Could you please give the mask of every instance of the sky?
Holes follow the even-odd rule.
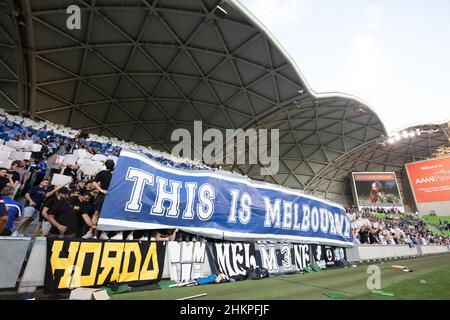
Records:
[[[270,0],[240,0],[270,31],[295,61],[309,85],[316,92],[341,92],[354,95],[368,102],[384,123],[388,133],[409,125],[450,120],[450,0]]]

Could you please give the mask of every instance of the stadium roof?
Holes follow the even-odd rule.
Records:
[[[197,0],[94,0],[90,1],[58,0],[23,1],[13,7],[12,1],[0,0],[0,106],[8,112],[28,115],[35,119],[47,120],[96,134],[116,137],[160,150],[169,152],[174,144],[169,138],[176,127],[192,130],[194,120],[202,120],[205,128],[280,128],[280,172],[273,176],[259,176],[259,166],[236,165],[232,168],[252,177],[329,196],[321,190],[324,181],[340,182],[332,170],[353,155],[372,146],[379,152],[377,141],[387,138],[383,123],[369,105],[356,97],[337,93],[317,94],[309,87],[296,64],[262,24],[237,1]],[[81,30],[69,30],[66,26],[66,7],[75,3],[82,9]],[[217,6],[226,11],[226,16],[221,13]]]
[[[349,203],[348,197],[351,193],[349,179],[350,173],[354,171],[383,172],[395,172],[398,180],[401,182],[405,174],[404,167],[406,163],[418,161],[434,157],[438,147],[450,145],[450,122],[446,122],[439,124],[430,124],[416,125],[399,130],[400,134],[405,131],[410,133],[419,131],[420,135],[416,134],[412,137],[401,137],[399,141],[389,143],[386,138],[382,137],[370,141],[347,153],[329,165],[318,175],[310,182],[305,190],[309,193],[343,203]]]

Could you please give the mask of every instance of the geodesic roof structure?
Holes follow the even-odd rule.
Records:
[[[260,176],[259,165],[232,165],[224,167],[258,179],[329,196],[321,191],[322,180],[334,175],[327,173],[345,158],[386,136],[385,128],[378,116],[363,100],[339,93],[317,94],[309,87],[297,66],[264,26],[259,22],[236,0],[221,1],[217,0],[62,0],[18,1],[0,0],[0,107],[11,113],[17,113],[41,120],[47,120],[92,133],[114,137],[169,152],[175,143],[169,140],[175,128],[192,129],[194,120],[203,120],[203,128],[233,129],[272,128],[280,130],[280,171],[274,176]],[[81,30],[69,30],[66,25],[66,8],[74,3],[81,8]]]
[[[416,135],[405,138],[403,137],[398,141],[391,143],[384,137],[372,140],[347,153],[328,166],[310,182],[306,189],[307,192],[343,203],[348,203],[344,195],[351,195],[349,179],[350,173],[354,171],[381,172],[395,172],[398,181],[402,180],[404,174],[403,170],[406,163],[418,161],[433,157],[435,152],[438,147],[450,145],[450,123],[446,122],[439,124],[432,124],[416,125],[399,130],[399,132],[415,132],[419,131],[421,135]]]
[[[19,52],[19,47],[17,44],[17,39],[19,38],[17,26],[12,18],[10,8],[7,3],[10,1],[2,0],[0,2],[0,108],[3,108],[9,111],[18,112],[24,103],[23,97],[26,95],[23,91],[24,86],[19,82],[26,76],[23,74],[18,75],[23,69],[19,67],[19,62],[22,58]]]
[[[385,129],[379,118],[366,106],[351,98],[339,97],[317,98],[309,97],[300,100],[267,117],[259,122],[259,128],[279,129],[280,159],[278,174],[273,176],[260,176],[261,164],[251,165],[234,165],[232,169],[237,169],[243,174],[289,187],[306,190],[312,180],[319,176],[323,170],[345,154],[366,143],[385,135]]]
[[[226,2],[221,5],[229,13],[223,20],[213,13],[219,1],[118,1],[104,0],[75,2],[81,9],[81,30],[69,30],[66,26],[66,9],[73,1],[46,0],[30,3],[24,0],[22,9],[25,39],[18,41],[26,47],[29,76],[29,97],[31,101],[26,111],[33,117],[50,120],[67,126],[163,149],[170,150],[170,131],[188,125],[194,120],[202,120],[207,126],[228,128],[249,127],[265,114],[282,108],[296,98],[303,85],[295,70],[276,45],[237,8]]]

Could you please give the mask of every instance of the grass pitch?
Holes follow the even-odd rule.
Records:
[[[291,275],[284,275],[261,280],[250,280],[230,283],[214,284],[191,287],[175,288],[141,292],[133,292],[115,295],[110,298],[117,300],[171,300],[206,293],[208,295],[198,299],[219,300],[274,300],[278,299],[287,300],[350,299],[364,300],[371,299],[384,299],[388,300],[405,299],[441,299],[450,300],[450,254],[433,256],[402,260],[393,260],[371,263],[380,267],[381,273],[381,291],[394,294],[391,296],[374,295],[367,287],[366,283],[369,276],[366,269],[370,264],[361,264],[353,268],[335,268],[315,273]],[[408,273],[391,268],[391,265],[404,265],[415,271]]]

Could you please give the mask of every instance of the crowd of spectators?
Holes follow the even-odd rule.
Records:
[[[407,244],[413,247],[417,245],[439,244],[444,245],[450,244],[450,238],[442,235],[434,235],[426,223],[422,220],[413,215],[408,216],[400,214],[397,210],[392,209],[387,211],[380,209],[374,210],[368,209],[358,210],[355,208],[350,208],[348,213],[352,222],[352,231],[355,244],[380,244],[384,245]],[[378,217],[373,213],[386,213],[386,219],[382,219]]]
[[[82,133],[72,137],[65,137],[48,130],[44,127],[37,130],[19,130],[14,127],[16,133],[12,136],[9,128],[3,124],[3,139],[17,141],[30,140],[42,146],[40,151],[32,153],[30,159],[13,161],[8,169],[0,167],[0,236],[24,236],[33,220],[37,221],[33,232],[34,236],[66,238],[93,238],[110,239],[173,240],[177,239],[191,240],[194,236],[176,229],[162,230],[147,230],[131,232],[100,232],[96,230],[100,212],[111,180],[115,164],[111,158],[104,161],[105,169],[95,174],[85,174],[78,164],[61,164],[56,167],[49,165],[49,160],[53,155],[64,156],[71,154],[78,149],[84,149],[92,155],[101,154],[113,156],[118,156],[121,148],[116,146],[100,144],[93,145],[86,139],[86,135]],[[64,185],[51,185],[52,176],[56,173],[71,177],[70,182]]]

